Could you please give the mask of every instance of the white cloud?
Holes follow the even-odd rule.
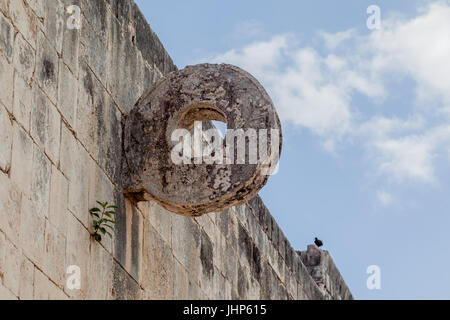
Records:
[[[238,49],[234,49],[214,57],[212,61],[235,64],[250,72],[261,81],[273,99],[282,120],[307,129],[319,136],[325,149],[334,152],[336,147],[348,138],[365,146],[371,159],[379,172],[399,181],[412,180],[428,183],[434,182],[436,178],[434,160],[436,156],[450,149],[450,128],[446,125],[450,111],[450,1],[436,1],[419,11],[416,17],[409,19],[393,16],[382,21],[381,28],[366,35],[358,34],[355,28],[333,34],[319,31],[319,36],[328,50],[325,54],[314,48],[300,45],[292,35],[277,35],[266,41],[258,41]],[[411,105],[406,113],[395,116],[384,115],[368,117],[368,109],[376,110],[376,106],[357,106],[354,102],[355,93],[373,100],[382,101],[399,92],[390,92],[393,80],[411,79],[416,93],[415,105]],[[411,101],[408,96],[404,96],[404,101]]]
[[[350,39],[355,36],[356,36],[356,30],[354,29],[350,29],[341,32],[333,33],[329,33],[322,31],[319,32],[319,34],[323,39],[327,48],[330,50],[333,50],[344,43],[345,41]]]
[[[392,195],[389,193],[385,191],[381,190],[380,189],[377,193],[377,198],[379,201],[383,206],[387,206],[393,203],[394,199]]]
[[[394,70],[410,76],[417,84],[417,95],[422,100],[438,97],[450,102],[450,65],[449,61],[450,53],[450,3],[446,1],[437,1],[424,8],[423,13],[413,19],[407,20],[399,20],[394,18],[383,21],[381,30],[371,33],[368,42],[368,49],[376,53],[373,59],[373,66],[378,67],[381,72],[390,72]]]

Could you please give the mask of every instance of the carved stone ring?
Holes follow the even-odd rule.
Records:
[[[254,197],[267,181],[269,175],[277,165],[282,143],[281,124],[270,97],[254,77],[237,67],[224,64],[202,64],[194,66],[189,66],[182,70],[173,72],[142,96],[123,121],[123,149],[122,182],[125,195],[137,201],[154,200],[170,211],[189,216],[199,216],[206,213],[222,211],[230,207],[244,203]],[[217,135],[209,136],[202,131],[196,132],[199,122],[205,128],[213,128],[209,120],[223,121],[227,124],[227,136],[219,145],[224,148],[223,154],[219,149],[208,149],[205,144],[215,142],[217,147]],[[206,152],[215,157],[215,161],[201,161]],[[200,153],[195,147],[199,145],[191,141],[202,138]],[[245,153],[240,153],[239,149],[243,144]],[[187,147],[181,151],[180,146]]]

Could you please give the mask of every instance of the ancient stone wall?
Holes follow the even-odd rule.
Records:
[[[151,202],[143,202],[137,205],[124,198],[120,184],[122,147],[121,140],[121,120],[142,94],[166,74],[177,69],[137,7],[131,0],[0,0],[0,298],[23,299],[312,299],[333,298],[315,282],[260,199],[256,197],[244,205],[193,219],[171,213]],[[104,238],[100,244],[90,238],[91,222],[88,209],[96,205],[96,200],[112,202],[118,206],[117,226],[113,239]],[[67,285],[67,268],[73,265],[80,267],[81,288],[71,290]],[[73,4],[81,9],[81,28],[69,28],[68,21],[72,17],[66,9]],[[338,273],[334,273],[334,281],[344,283]]]

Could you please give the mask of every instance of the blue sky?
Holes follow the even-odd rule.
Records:
[[[138,4],[178,67],[205,62],[224,62],[237,65],[253,74],[264,86],[272,98],[282,120],[284,140],[279,172],[271,178],[260,194],[295,249],[303,251],[316,235],[323,240],[354,295],[357,299],[449,299],[450,273],[450,61],[450,1],[407,0],[385,1],[260,1],[157,1],[139,0]],[[366,268],[377,264],[381,270],[381,290],[368,290]],[[377,4],[381,11],[381,25],[379,30],[369,30],[366,24],[368,6]]]

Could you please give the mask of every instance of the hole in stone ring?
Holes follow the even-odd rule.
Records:
[[[183,114],[182,114],[178,123],[177,128],[184,128],[188,130],[192,129],[195,121],[205,121],[214,120],[222,122],[226,124],[227,122],[226,118],[223,112],[218,108],[211,104],[206,103],[202,102],[198,102],[190,105],[185,109]]]

